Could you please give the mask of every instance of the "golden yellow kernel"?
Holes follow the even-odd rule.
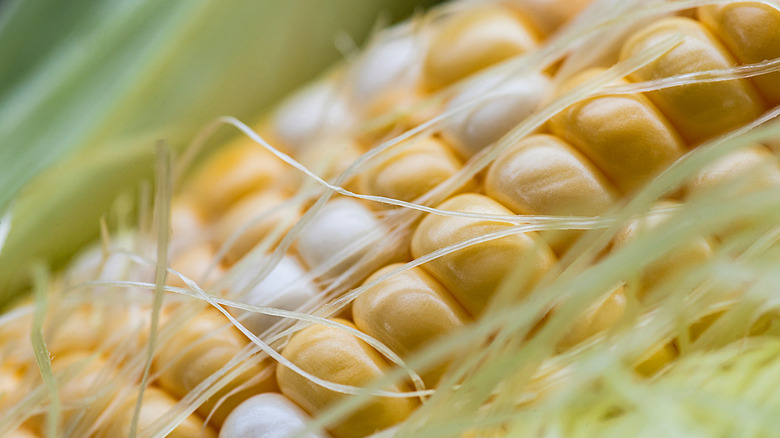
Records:
[[[773,59],[780,58],[780,10],[769,5],[756,2],[736,2],[729,4],[711,5],[703,6],[698,9],[698,15],[701,22],[707,26],[742,64],[751,64]],[[751,78],[751,80],[759,90],[766,101],[772,106],[780,104],[780,71]]]
[[[634,191],[671,164],[684,153],[684,145],[677,132],[655,106],[641,94],[600,96],[572,105],[551,119],[550,124],[553,132],[580,150],[590,159],[625,193]],[[564,91],[573,88],[601,73],[604,69],[591,69],[573,78],[564,85]],[[617,83],[627,83],[622,80]]]
[[[403,358],[407,358],[424,346],[442,337],[464,325],[470,319],[461,306],[443,286],[422,269],[417,267],[392,276],[362,293],[353,303],[352,312],[355,325],[362,331],[383,343]],[[443,363],[437,367],[420,371],[421,376],[429,388],[435,386],[447,366]],[[403,265],[404,264],[391,264],[372,274],[364,283],[369,283]]]
[[[241,137],[218,151],[198,170],[185,188],[185,196],[200,210],[207,220],[218,217],[239,199],[250,193],[266,189],[281,181],[288,170],[284,163],[262,147],[246,137]]]
[[[75,421],[84,422],[94,421],[107,406],[119,388],[115,388],[111,385],[116,379],[118,370],[108,362],[104,356],[88,351],[73,351],[52,357],[51,368],[58,381],[58,395],[63,408],[61,422],[62,427],[72,427]],[[28,424],[36,431],[43,431],[45,427],[46,415],[42,413],[31,416]]]
[[[545,35],[549,35],[579,14],[592,0],[513,0],[507,3],[512,7],[515,7],[522,11],[540,32]]]
[[[365,342],[341,329],[315,324],[295,334],[283,350],[283,356],[305,371],[330,382],[361,387],[379,378],[387,365],[381,356]],[[342,422],[333,426],[330,430],[336,438],[361,438],[403,421],[416,407],[417,403],[413,399],[374,397]],[[331,391],[303,377],[286,367],[280,365],[277,369],[277,380],[282,393],[314,416],[343,399],[346,395]],[[387,390],[400,392],[409,390],[403,385],[391,385]],[[335,319],[339,323],[355,328],[349,321]]]
[[[686,270],[701,264],[712,256],[714,243],[709,238],[702,236],[696,236],[675,244],[666,254],[644,267],[640,276],[639,299],[645,299],[648,291],[663,281],[671,278]],[[645,218],[632,221],[616,235],[613,241],[615,248],[619,248],[627,244],[641,235],[659,226],[667,220],[671,220],[669,214],[658,214]],[[658,204],[658,207],[675,205],[668,200]]]
[[[538,38],[532,29],[510,10],[498,7],[480,7],[468,12],[444,18],[445,22],[435,32],[424,61],[423,72],[425,82],[431,90],[441,88],[493,64],[523,53],[535,47]]]
[[[519,233],[464,248],[423,264],[423,268],[444,285],[461,303],[471,315],[479,315],[508,275],[516,269],[528,269],[529,281],[515,292],[520,299],[553,264],[555,259],[551,249],[533,233]],[[464,241],[508,228],[509,224],[486,220],[428,214],[423,220],[413,235],[411,249],[413,257],[417,258],[435,251]],[[464,194],[453,197],[436,208],[443,210],[481,214],[510,215],[513,213],[486,196],[475,194]]]
[[[603,331],[607,330],[615,325],[623,315],[625,311],[627,302],[622,286],[601,301],[596,303],[587,310],[576,320],[570,326],[566,333],[559,341],[556,347],[559,351],[568,349]]]
[[[746,80],[736,80],[691,84],[654,91],[646,93],[688,143],[695,144],[755,120],[763,111],[764,105],[752,84]],[[659,20],[633,35],[622,48],[621,59],[626,59],[673,36],[683,34],[683,42],[656,60],[629,76],[632,81],[654,80],[687,73],[728,68],[735,66],[736,62],[728,52],[702,24],[687,18],[673,17]]]
[[[650,377],[656,374],[663,369],[678,357],[679,353],[676,347],[671,343],[667,343],[651,349],[637,361],[637,364],[634,369],[641,375],[645,377]]]
[[[147,387],[144,393],[137,425],[138,432],[143,432],[145,428],[150,426],[163,415],[175,407],[177,400],[159,388],[153,387]],[[128,437],[132,422],[138,394],[134,393],[122,402],[107,422],[107,426],[99,436],[103,438],[121,438]],[[195,414],[191,414],[175,427],[166,437],[173,438],[188,438],[192,437],[217,438],[217,433],[209,426],[204,427],[203,420]]]
[[[744,183],[740,187],[740,193],[747,193],[780,185],[780,170],[776,158],[769,149],[759,144],[750,144],[725,156],[700,171],[686,187],[687,196],[691,196],[720,189],[730,183]]]
[[[184,397],[204,380],[219,370],[240,353],[249,341],[221,315],[214,311],[209,310],[200,313],[182,326],[170,341],[161,347],[153,362],[153,370],[160,373],[159,384],[173,396]],[[211,422],[219,427],[232,409],[244,400],[254,394],[271,390],[275,386],[270,372],[269,377],[230,395],[212,415]],[[220,399],[238,387],[264,372],[265,365],[258,364],[251,367],[221,389],[197,409],[202,416],[208,416]]]
[[[279,223],[283,224],[282,232],[271,244],[271,248],[279,241],[300,216],[300,206],[284,204],[289,198],[277,191],[260,191],[248,195],[237,202],[218,220],[215,230],[215,239],[219,245],[223,245],[231,241],[232,243],[225,254],[224,261],[229,264],[235,263],[239,260],[273,230]],[[234,235],[243,229],[243,231],[239,236]]]
[[[39,438],[39,436],[28,428],[23,426],[11,432],[7,438]]]
[[[0,368],[0,410],[10,409],[16,401],[24,394],[19,393],[23,385],[22,378],[18,371],[9,365],[3,364]]]
[[[203,278],[207,271],[211,266],[215,256],[215,252],[211,244],[207,243],[201,243],[184,249],[182,253],[175,257],[170,264],[171,268],[177,271],[189,279],[194,281],[202,288],[208,291],[208,286],[212,284],[222,276],[223,272],[223,268],[218,264],[211,270],[207,278]],[[168,274],[167,281],[170,285],[183,288],[189,288],[179,276],[171,273]]]
[[[371,166],[366,169],[360,176],[360,186],[362,193],[381,196],[408,201],[413,201],[453,175],[460,169],[461,164],[444,142],[436,137],[428,137],[420,139],[412,139],[389,150],[378,156]]]

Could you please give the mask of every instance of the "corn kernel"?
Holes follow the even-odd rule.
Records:
[[[160,389],[153,387],[148,387],[144,392],[137,428],[139,432],[152,425],[164,413],[175,407],[177,400]],[[108,427],[100,433],[100,438],[117,438],[128,437],[132,422],[137,398],[137,393],[125,399],[108,422]],[[203,421],[196,414],[191,414],[175,427],[166,437],[173,438],[186,438],[193,437],[216,438],[217,434],[211,427],[204,427]]]
[[[352,311],[355,324],[361,331],[377,339],[402,357],[408,357],[425,345],[457,329],[467,323],[470,319],[462,308],[442,285],[420,268],[413,268],[391,277],[363,292],[353,303]],[[444,363],[432,369],[426,370],[420,373],[427,386],[434,386],[445,369]],[[365,282],[369,283],[403,265],[399,264],[392,264],[381,269],[370,276]]]
[[[449,147],[442,141],[435,137],[427,137],[420,139],[413,139],[398,145],[377,157],[375,163],[362,173],[360,179],[360,187],[364,193],[408,201],[413,201],[452,176],[460,169],[461,165],[459,161],[450,151]]]
[[[769,5],[756,2],[737,2],[730,4],[701,6],[698,10],[699,20],[708,27],[725,45],[741,64],[750,64],[780,58],[780,10]],[[758,76],[751,79],[767,102],[772,106],[780,103],[780,73],[776,72],[769,74]]]
[[[466,109],[461,110],[443,121],[442,134],[455,148],[461,156],[468,158],[499,139],[534,112],[549,95],[552,87],[549,77],[540,73],[508,77],[504,74],[487,72],[472,80],[447,103],[446,110],[454,110],[479,98],[478,103]]]
[[[380,377],[387,365],[379,354],[363,341],[340,329],[321,325],[312,325],[294,335],[283,351],[283,356],[305,371],[331,382],[355,386],[363,386]],[[333,426],[330,431],[338,438],[363,437],[398,423],[406,418],[416,406],[416,402],[406,398],[394,398],[374,397],[342,422]],[[310,413],[315,415],[344,398],[343,394],[336,393],[308,380],[286,367],[280,366],[277,370],[277,380],[283,394]],[[408,389],[401,385],[391,385],[388,390],[401,392]],[[355,328],[352,324],[344,320],[335,320],[340,323]]]
[[[639,296],[640,300],[646,298],[646,293],[664,280],[669,279],[688,268],[701,264],[712,256],[714,243],[709,238],[698,236],[685,241],[679,242],[662,257],[644,267],[640,277],[640,289]],[[632,221],[614,237],[614,244],[616,248],[620,248],[647,231],[657,227],[670,218],[668,214],[659,214],[645,218]],[[660,207],[674,205],[671,201],[667,201],[657,205]]]
[[[273,116],[273,125],[275,134],[289,152],[298,153],[310,147],[315,140],[323,138],[328,138],[349,128],[354,122],[352,111],[348,103],[342,96],[341,90],[334,85],[334,81],[321,81],[304,89],[282,103]]]
[[[455,296],[471,315],[477,316],[482,313],[489,300],[509,274],[522,262],[529,270],[531,284],[538,279],[554,264],[555,257],[549,247],[532,233],[519,233],[468,247],[442,256],[421,266],[440,282]],[[416,258],[463,241],[507,228],[508,224],[485,220],[452,217],[428,214],[413,235],[411,247],[412,255]],[[490,198],[476,194],[463,194],[452,198],[439,205],[437,209],[461,212],[502,215],[511,215],[511,212]],[[527,284],[516,292],[518,297],[524,295],[531,285]]]
[[[683,154],[684,145],[676,131],[652,103],[640,93],[627,95],[599,96],[570,106],[552,119],[550,124],[553,132],[580,150],[589,158],[624,192],[633,192]],[[591,69],[575,77],[565,85],[566,89],[572,88],[601,73],[601,69]],[[627,83],[621,80],[617,83]]]
[[[305,270],[294,257],[284,256],[262,281],[253,286],[245,295],[239,297],[239,300],[248,304],[266,306],[290,310],[296,310],[316,296],[318,292],[317,287],[305,278]],[[243,324],[256,335],[260,335],[278,321],[278,317],[256,313],[240,311],[238,315],[246,315],[243,320]],[[235,290],[244,290],[251,278],[237,280]]]
[[[333,272],[342,272],[347,269],[358,260],[364,257],[368,251],[385,237],[385,230],[374,214],[360,203],[354,200],[345,198],[339,198],[331,201],[318,212],[317,216],[302,229],[297,240],[298,253],[309,268],[314,268],[329,261],[334,255],[347,248],[353,248],[355,252],[333,268]],[[355,242],[359,242],[361,238],[371,235],[375,233],[373,238],[369,239],[362,245],[354,246]]]
[[[237,356],[247,343],[242,334],[233,327],[226,327],[227,322],[222,316],[212,311],[205,311],[189,321],[178,331],[173,339],[161,348],[153,363],[153,369],[160,373],[159,384],[173,395],[180,397],[184,397],[205,379],[216,372]],[[234,393],[224,401],[210,418],[215,425],[221,425],[225,418],[232,409],[249,396],[272,389],[274,385],[270,378]],[[198,408],[198,412],[205,416],[209,415],[221,397],[263,372],[263,365],[255,365],[240,375],[233,381],[225,386]]]
[[[290,205],[283,205],[287,198],[277,191],[261,191],[245,196],[224,213],[217,223],[215,231],[215,239],[221,246],[231,242],[225,254],[225,263],[234,264],[239,260],[270,233],[275,227],[281,224],[283,233],[287,231],[300,216],[300,210],[298,206]],[[278,242],[284,234],[279,235]],[[236,236],[240,229],[241,234]]]
[[[441,88],[493,64],[506,59],[523,53],[535,47],[537,38],[530,26],[524,23],[509,10],[496,7],[486,7],[449,17],[444,17],[445,21],[434,35],[425,58],[423,68],[424,79],[428,87],[433,90]]]
[[[745,80],[731,80],[717,82],[692,84],[653,91],[647,94],[687,142],[694,144],[743,125],[756,119],[763,110],[763,104],[752,84]],[[681,34],[685,37],[682,43],[648,65],[629,76],[634,81],[654,80],[681,74],[732,67],[736,65],[734,59],[703,25],[691,19],[674,17],[660,20],[650,25],[633,35],[625,44],[621,53],[621,59],[625,59],[674,35]]]
[[[218,217],[238,200],[247,194],[269,188],[276,182],[281,180],[286,171],[284,163],[262,147],[245,136],[221,149],[202,166],[193,177],[186,191],[192,203],[209,219]]]
[[[229,415],[220,431],[219,438],[253,438],[257,437],[270,438],[287,438],[304,429],[310,418],[302,409],[280,394],[274,393],[264,393],[252,397],[246,400]],[[328,436],[323,432],[306,434],[303,438],[325,438]]]
[[[570,326],[566,333],[559,341],[556,347],[559,351],[563,351],[572,347],[602,332],[607,330],[616,324],[624,314],[627,304],[625,295],[622,286],[599,302],[596,303],[587,310],[576,320]]]
[[[550,135],[535,135],[522,140],[500,155],[490,167],[485,180],[485,193],[518,214],[594,216],[602,214],[610,207],[618,196],[611,184],[588,160],[566,143],[558,138]],[[542,233],[556,252],[561,254],[577,234],[568,233],[551,235]]]

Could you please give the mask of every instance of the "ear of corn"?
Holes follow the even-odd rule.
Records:
[[[751,436],[772,436],[777,373],[777,287],[780,166],[771,147],[780,135],[772,76],[777,74],[775,36],[763,26],[780,18],[780,8],[759,2],[711,6],[637,0],[633,13],[622,11],[623,2],[578,2],[506,1],[449,3],[403,25],[378,33],[365,51],[290,98],[253,129],[232,118],[221,118],[247,135],[207,156],[187,179],[171,205],[155,205],[158,219],[170,208],[171,221],[135,231],[132,248],[121,250],[110,237],[56,278],[46,299],[22,305],[0,320],[2,406],[18,406],[0,417],[0,433],[123,436],[136,429],[138,436],[335,436],[461,437],[480,436],[713,436],[735,434],[749,423]],[[152,272],[168,265],[154,258],[154,233],[171,226],[171,245],[157,249],[171,260],[164,286]],[[167,292],[158,308],[150,291],[163,286]],[[598,56],[576,56],[596,39]],[[36,349],[18,338],[45,340],[46,350]],[[151,370],[142,398],[138,387],[145,369]]]
[[[175,151],[182,151],[193,133],[212,118],[227,113],[243,118],[256,117],[300,83],[309,80],[340,55],[332,40],[342,31],[359,41],[377,24],[386,19],[400,19],[428,1],[381,1],[327,0],[314,6],[292,1],[210,0],[171,7],[149,0],[127,3],[109,3],[75,0],[66,7],[43,0],[10,0],[3,3],[0,24],[0,56],[4,61],[0,71],[0,161],[4,162],[0,183],[0,209],[4,224],[10,221],[13,226],[0,254],[0,305],[7,304],[11,295],[30,285],[27,265],[37,258],[60,267],[78,248],[97,238],[99,218],[109,214],[117,196],[134,196],[139,182],[153,178],[154,143],[163,138]]]

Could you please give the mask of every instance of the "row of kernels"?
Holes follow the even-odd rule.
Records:
[[[597,191],[601,191],[604,193],[609,193],[608,185],[609,184],[605,182],[599,184],[598,181],[600,179],[604,179],[593,175],[588,175],[588,174],[593,172],[587,172],[582,173],[581,169],[582,167],[586,167],[588,166],[583,166],[581,161],[579,161],[580,166],[576,166],[577,160],[575,160],[574,165],[575,163],[574,167],[578,169],[580,171],[580,175],[578,175],[579,178],[581,174],[582,175],[585,175],[586,179],[585,182],[591,183],[590,184],[594,187],[595,187]],[[415,187],[415,190],[420,190],[418,191],[411,190],[407,190],[407,193],[412,193],[406,196],[415,196],[413,195],[419,196],[420,193],[424,193],[424,190],[426,190],[429,188],[427,187],[423,189],[419,189]],[[487,285],[491,287],[487,287],[485,288],[479,289],[480,291],[485,290],[491,290],[495,289],[495,285]],[[571,159],[567,156],[565,161],[564,159],[564,164],[571,165]],[[497,213],[495,211],[491,211],[492,214],[509,214],[509,212],[502,210],[501,212]],[[477,309],[477,313],[480,308],[484,306],[484,303],[480,305],[475,305],[474,308]],[[544,266],[548,265],[553,262],[546,263],[540,262],[539,264],[540,266]],[[439,276],[446,279],[449,274],[445,275],[446,274],[442,274]],[[315,246],[315,250],[317,248],[323,248],[326,246],[322,245],[324,246]],[[478,299],[482,300],[486,298],[482,296]],[[450,169],[445,169],[445,172],[450,172]],[[441,244],[443,245],[438,247],[447,246],[446,244]],[[463,67],[466,69],[463,71],[468,71],[468,68]],[[631,177],[637,177],[636,175],[632,175]],[[421,252],[421,254],[424,254],[428,252],[426,252]],[[632,184],[628,183],[628,187]],[[447,206],[451,208],[455,208],[457,207],[453,207]],[[302,252],[307,254],[307,251]],[[453,269],[447,268],[451,271]],[[498,275],[497,278],[502,276]],[[464,73],[465,76],[468,73]],[[570,160],[567,163],[566,160]],[[467,207],[463,207],[468,209],[468,205]],[[458,228],[456,225],[454,228]],[[460,271],[457,268],[456,271]],[[590,177],[589,181],[587,178]],[[312,264],[308,263],[306,263],[310,265]],[[489,64],[487,63],[482,63],[485,64]],[[415,199],[413,198],[408,198],[411,199]],[[415,255],[419,256],[420,254]],[[641,174],[639,177],[641,178]],[[451,219],[453,218],[449,218],[447,219]],[[444,240],[446,241],[446,237]],[[452,254],[456,254],[458,253],[454,253]],[[542,257],[543,259],[546,257]],[[460,272],[456,272],[454,273],[458,273]],[[350,384],[353,382],[349,382]],[[456,220],[457,222],[457,219],[453,219]],[[435,248],[435,245],[434,247],[431,248]],[[465,66],[468,67],[468,65]],[[515,54],[517,53],[512,53]],[[430,79],[429,82],[430,84]],[[552,214],[554,213],[549,213]],[[522,246],[524,245],[519,245]],[[576,155],[575,158],[576,159]]]
[[[604,182],[600,183],[602,184],[595,183],[596,187],[600,189],[605,193],[608,193],[608,189],[604,189],[604,187],[608,187],[608,183]],[[424,191],[423,190],[427,189],[430,187],[426,187],[425,189],[420,189],[420,191],[418,192],[411,192],[413,193],[405,196],[409,196],[405,198],[406,199],[415,199],[411,196],[418,196],[422,193],[424,193]],[[590,182],[592,185],[594,180],[597,181],[601,178],[595,177],[595,178],[591,176],[591,180],[587,182]],[[630,177],[633,177],[641,180],[642,179],[642,175],[636,176],[638,175],[630,175]],[[664,161],[665,158],[668,162],[668,158],[664,157],[661,157],[660,161]],[[498,214],[506,214],[509,212],[503,211],[502,212]],[[447,276],[445,275],[441,275],[442,278],[447,278]],[[580,166],[578,166],[583,168],[581,160],[580,162]],[[627,185],[627,187],[631,185],[630,181]],[[395,172],[390,172],[391,176]],[[406,193],[410,193],[409,192],[408,188]],[[354,382],[350,381],[349,383],[351,384]],[[404,199],[400,196],[398,196],[399,198]],[[587,175],[588,171],[584,173]],[[443,246],[447,246],[446,243],[445,245],[441,245]],[[651,170],[649,173],[653,173]],[[493,214],[497,214],[494,211]],[[658,167],[661,168],[660,164]],[[630,131],[630,128],[627,130]],[[479,306],[476,307],[479,308]],[[295,385],[292,386],[295,387]],[[389,195],[392,196],[394,195]],[[319,247],[322,248],[324,247]],[[470,277],[473,278],[475,277]]]
[[[84,432],[88,429],[94,429],[93,424],[100,420],[101,425],[93,432],[102,437],[121,437],[128,436],[138,395],[136,391],[129,395],[123,393],[115,362],[111,362],[104,356],[91,351],[75,350],[62,353],[51,360],[51,368],[58,384],[57,396],[61,407],[60,427]],[[162,414],[175,406],[177,400],[159,388],[149,386],[145,392],[137,425],[139,432],[152,425]],[[194,415],[189,415],[172,431],[170,436],[183,437],[203,432],[205,437],[215,437],[216,433],[209,427],[204,427],[204,421]],[[34,414],[26,420],[22,429],[32,436],[45,432],[48,412]],[[12,377],[18,381],[3,383],[3,389],[8,391],[8,396],[20,395],[19,375]]]

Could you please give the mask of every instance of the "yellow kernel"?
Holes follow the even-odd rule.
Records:
[[[684,150],[682,139],[661,113],[647,98],[640,94],[600,96],[572,105],[554,117],[550,124],[553,132],[580,150],[590,159],[624,192],[634,191],[681,156]],[[591,69],[573,78],[563,88],[570,89],[601,73],[602,69]],[[621,80],[617,83],[627,83]]]
[[[554,263],[555,257],[547,244],[537,238],[534,233],[520,233],[470,246],[448,254],[421,265],[462,303],[470,314],[476,316],[480,314],[507,276],[516,269],[528,268],[529,280],[515,292],[520,299],[530,288]],[[417,258],[443,248],[474,238],[506,229],[509,224],[486,220],[428,214],[413,235],[411,249],[413,257]],[[513,213],[486,196],[475,194],[463,194],[452,198],[439,205],[437,209],[480,214],[509,215]]]
[[[524,23],[509,10],[497,7],[484,7],[450,17],[445,17],[441,28],[436,30],[424,61],[423,70],[426,84],[431,89],[441,88],[493,64],[523,53],[535,47],[537,38],[530,26]]]
[[[413,201],[453,175],[460,169],[461,165],[445,143],[436,137],[427,137],[419,139],[412,139],[400,144],[378,156],[371,166],[362,173],[360,179],[360,186],[363,193],[381,196],[408,201]]]
[[[293,205],[285,205],[284,203],[288,198],[278,191],[261,191],[247,195],[233,205],[218,221],[215,230],[215,239],[220,246],[232,241],[224,257],[225,263],[234,264],[259,243],[277,226],[282,225],[281,233],[271,244],[271,248],[279,241],[300,216],[300,207]],[[236,235],[240,230],[242,234]]]
[[[756,2],[736,2],[728,4],[701,6],[698,10],[699,19],[723,42],[740,63],[749,64],[780,58],[780,10],[769,5]],[[767,102],[772,106],[780,104],[780,71],[751,78]]]
[[[508,4],[521,10],[541,33],[548,35],[573,18],[585,8],[592,0],[511,0]]]
[[[283,356],[305,371],[331,382],[359,387],[364,386],[380,377],[387,366],[381,356],[366,343],[353,335],[337,328],[315,324],[295,334],[283,350]],[[363,437],[403,421],[416,408],[416,402],[407,398],[395,398],[375,397],[369,399],[363,406],[343,421],[333,426],[330,431],[338,438]],[[331,391],[303,377],[286,367],[281,366],[277,368],[277,380],[283,394],[314,416],[343,399],[345,395]],[[390,385],[387,390],[400,392],[408,390],[404,385]],[[347,321],[338,319],[334,321],[355,328]]]
[[[441,284],[420,268],[414,268],[394,275],[362,293],[353,303],[352,311],[355,324],[361,331],[377,339],[402,357],[407,358],[427,344],[440,338],[462,326],[470,319],[460,305],[444,288]],[[446,367],[442,364],[432,369],[424,370],[420,373],[427,386],[434,387]],[[403,265],[393,264],[380,269],[369,277],[365,283],[369,283]]]
[[[162,415],[176,407],[177,400],[160,389],[153,387],[147,387],[144,393],[137,425],[137,431],[142,432],[157,421]],[[106,429],[102,431],[101,438],[117,438],[128,437],[133,419],[134,411],[138,395],[134,394],[125,399],[118,408],[113,416],[108,420]],[[192,437],[217,438],[217,433],[209,426],[204,427],[203,421],[196,414],[191,414],[179,423],[166,437],[173,438],[187,438]]]
[[[153,362],[154,370],[160,373],[159,384],[174,396],[184,397],[204,380],[219,370],[240,353],[248,342],[243,334],[229,324],[222,315],[211,311],[204,311],[186,323],[167,344],[161,347]],[[212,415],[211,420],[215,425],[220,425],[231,410],[249,396],[272,389],[273,381],[269,378],[231,394]],[[197,409],[202,416],[209,415],[219,400],[239,386],[264,372],[265,365],[255,364],[221,389]]]
[[[601,301],[596,303],[587,310],[576,320],[570,326],[566,333],[559,341],[556,347],[559,351],[568,349],[580,343],[597,334],[609,329],[617,323],[623,315],[627,304],[625,295],[621,286]]]
[[[701,264],[713,255],[713,244],[711,239],[701,236],[695,236],[684,241],[678,242],[661,257],[645,266],[639,278],[640,285],[639,298],[644,300],[648,291],[663,281],[671,278],[686,270]],[[650,231],[673,217],[668,214],[658,214],[642,219],[633,220],[616,235],[613,242],[616,248],[624,246],[642,234]],[[667,201],[658,204],[658,207],[675,205],[671,202]]]
[[[757,144],[752,144],[731,153],[723,157],[700,171],[686,187],[687,196],[695,196],[701,193],[714,191],[722,188],[730,183],[740,183],[739,192],[745,194],[762,189],[766,189],[775,186],[780,186],[780,168],[778,168],[777,158],[764,146]]]
[[[754,120],[762,113],[764,105],[751,83],[745,80],[737,80],[691,84],[652,91],[647,94],[688,143],[694,144],[743,125]],[[653,62],[630,75],[631,81],[641,81],[659,79],[681,74],[734,67],[737,63],[728,52],[702,24],[688,18],[672,17],[657,21],[632,36],[623,47],[620,59],[625,59],[678,34],[685,36],[683,42]]]
[[[11,432],[7,438],[38,438],[39,436],[26,427],[23,426]]]
[[[595,216],[602,214],[610,207],[618,196],[611,184],[587,159],[565,142],[551,135],[534,135],[519,142],[499,156],[490,167],[485,180],[485,191],[487,195],[501,203],[517,214]],[[555,234],[541,233],[558,253],[562,252],[576,235],[571,233]]]
[[[233,204],[247,194],[268,188],[278,181],[282,181],[282,177],[288,171],[285,164],[262,147],[246,137],[241,138],[216,152],[194,175],[185,191],[189,201],[198,206],[198,208],[207,219],[217,218]]]
[[[672,343],[667,343],[660,346],[650,349],[647,353],[640,357],[635,366],[635,370],[641,375],[646,377],[650,377],[656,374],[667,366],[679,356],[679,353],[676,348]]]
[[[211,266],[214,259],[215,253],[211,245],[207,243],[204,243],[184,249],[184,251],[173,259],[170,264],[172,268],[208,291],[208,286],[212,284],[222,276],[223,272],[223,268],[218,264],[212,268],[207,278],[203,278],[207,271]],[[179,276],[171,273],[169,273],[167,280],[170,285],[183,288],[189,288]]]

